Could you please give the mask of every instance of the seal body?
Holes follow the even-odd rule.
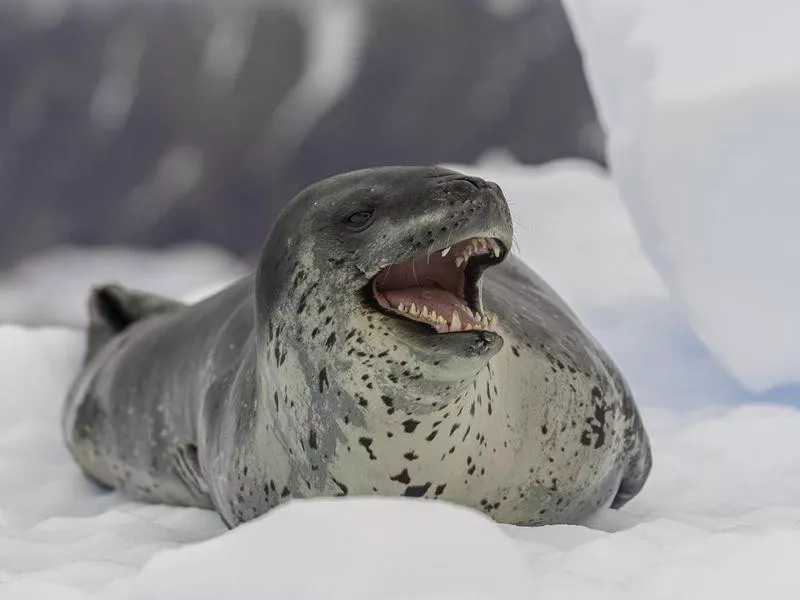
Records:
[[[511,219],[497,185],[439,168],[381,168],[340,175],[310,187],[289,205],[269,236],[256,272],[201,303],[189,306],[112,286],[97,289],[91,299],[92,323],[86,363],[67,399],[63,422],[67,443],[78,462],[91,477],[141,500],[213,508],[232,527],[292,498],[376,494],[444,499],[484,511],[500,522],[526,525],[579,522],[603,506],[620,507],[641,489],[652,465],[649,442],[627,384],[613,362],[554,291],[522,262],[506,253],[511,244]]]

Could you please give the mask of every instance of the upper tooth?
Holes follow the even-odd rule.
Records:
[[[452,247],[453,246],[449,246],[443,250],[441,254],[442,257],[446,257],[447,255],[450,251]]]
[[[495,257],[499,257],[501,253],[501,249],[498,243],[495,239],[489,239],[489,244],[493,253]]]
[[[495,327],[497,323],[497,316],[496,314],[492,314],[489,319],[489,324],[491,327]]]
[[[458,311],[454,311],[452,315],[450,327],[450,331],[456,331],[461,330],[461,322],[460,317]]]

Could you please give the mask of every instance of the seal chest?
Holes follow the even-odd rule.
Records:
[[[129,491],[146,478],[151,492],[136,491],[144,499],[214,507],[231,527],[291,498],[373,494],[439,498],[476,508],[503,522],[522,524],[576,522],[604,505],[620,506],[640,490],[650,469],[649,443],[626,383],[610,359],[554,291],[508,252],[512,239],[511,218],[501,191],[495,184],[438,168],[379,168],[340,175],[311,186],[290,203],[269,235],[256,273],[206,301],[192,307],[144,300],[138,293],[93,296],[93,351],[68,400],[67,440],[85,470],[104,483]],[[149,417],[168,433],[145,449],[143,440],[153,437]],[[111,466],[129,470],[135,477],[111,476]],[[128,407],[147,418],[130,418]]]

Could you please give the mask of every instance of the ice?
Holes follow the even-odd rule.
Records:
[[[800,19],[800,4],[792,0],[770,0],[758,3],[742,0],[651,0],[644,2],[617,0],[565,0],[587,63],[591,85],[608,133],[609,161],[643,243],[677,302],[704,343],[737,379],[755,392],[800,383],[800,243],[796,234],[800,226],[800,186],[795,157],[800,131],[800,41],[796,26]]]
[[[731,379],[698,340],[641,247],[634,225],[612,181],[601,171],[583,162],[564,161],[537,169],[493,161],[478,167],[457,167],[499,182],[512,206],[518,242],[517,252],[555,286],[617,360],[633,388],[653,443],[655,467],[642,493],[621,511],[603,511],[583,525],[522,528],[496,525],[476,512],[436,501],[357,498],[294,502],[230,533],[211,511],[135,503],[87,482],[64,448],[59,427],[62,398],[82,358],[84,343],[80,330],[0,326],[0,599],[5,600],[157,600],[161,598],[308,598],[398,600],[533,598],[540,600],[672,600],[793,599],[800,596],[793,562],[800,551],[800,409],[768,402]],[[64,304],[39,305],[32,314],[66,315],[80,323],[86,287],[111,274],[124,284],[193,299],[212,292],[243,265],[208,254],[185,253],[181,269],[173,252],[143,256],[132,252],[53,255],[0,281],[0,290],[15,290],[21,306],[32,307],[55,288]]]
[[[231,282],[247,272],[248,268],[241,260],[215,247],[198,244],[192,244],[161,251],[121,247],[111,248],[58,247],[27,259],[10,271],[0,274],[0,322],[13,323],[82,326],[87,320],[86,302],[90,288],[96,285],[109,282],[119,282],[128,287],[192,301]]]

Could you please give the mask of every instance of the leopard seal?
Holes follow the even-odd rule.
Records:
[[[602,507],[620,507],[640,491],[651,469],[650,444],[631,392],[615,364],[554,290],[510,252],[513,237],[511,215],[501,189],[494,183],[439,167],[382,167],[341,174],[309,186],[286,207],[268,237],[255,272],[204,301],[191,306],[111,284],[94,289],[89,302],[91,321],[85,364],[68,395],[62,420],[66,442],[76,461],[91,478],[140,500],[215,509],[231,528],[291,499],[325,496],[378,495],[436,498],[479,509],[501,523],[528,525],[580,522]]]

